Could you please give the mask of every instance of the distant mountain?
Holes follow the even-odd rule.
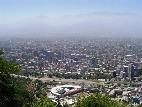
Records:
[[[81,36],[79,35],[86,36],[84,35],[91,36],[102,36],[106,37],[123,36],[141,36],[142,34],[142,29],[141,31],[142,25],[142,16],[139,16],[135,14],[109,13],[95,13],[93,14],[86,14],[70,16],[56,17],[39,16],[34,18],[29,19],[19,22],[11,24],[4,25],[0,25],[0,35],[6,35],[11,37],[15,36],[18,37],[22,36],[27,37],[46,37],[60,34],[60,36],[72,35]]]

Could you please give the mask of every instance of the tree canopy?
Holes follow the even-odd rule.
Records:
[[[111,100],[110,97],[109,97],[105,95],[97,94],[93,94],[88,96],[83,95],[79,96],[77,100],[76,106],[74,107],[126,107],[126,105],[118,102],[116,101]]]

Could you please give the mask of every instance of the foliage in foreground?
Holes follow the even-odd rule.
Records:
[[[34,101],[32,107],[57,107],[54,105],[56,104],[52,102],[49,98],[43,96],[39,98]]]
[[[106,96],[99,94],[93,94],[91,95],[86,97],[83,95],[78,97],[77,102],[75,107],[127,107],[127,105],[120,103],[116,101],[111,100],[108,96]]]
[[[20,102],[19,102],[21,98],[20,99],[17,91],[17,90],[15,86],[16,86],[13,82],[13,80],[10,74],[12,73],[16,73],[20,70],[18,66],[15,65],[17,64],[14,64],[8,61],[3,60],[2,55],[3,54],[1,50],[0,53],[0,106],[3,107],[10,107],[14,106],[17,107],[19,105],[20,107]]]
[[[32,82],[31,80],[23,78],[17,76],[15,77],[11,75],[14,74],[19,73],[20,69],[21,68],[17,65],[9,61],[4,60],[2,56],[3,54],[3,53],[0,49],[0,107],[55,107],[55,104],[50,100],[46,97],[45,98],[46,94],[45,95],[44,91],[42,86],[44,86],[41,82],[37,80],[38,81]],[[40,95],[44,95],[45,96],[40,96]]]

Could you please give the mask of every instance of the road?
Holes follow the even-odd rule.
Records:
[[[25,78],[29,78],[33,80],[37,80],[37,79],[42,81],[43,82],[54,81],[52,80],[59,82],[65,83],[78,84],[82,84],[82,83],[86,85],[94,84],[98,85],[96,84],[102,85],[105,83],[100,81],[95,80],[91,80],[77,79],[66,79],[52,78],[45,77],[41,78],[37,78],[30,76],[29,77],[18,75],[13,74],[13,76],[17,77],[17,76]]]

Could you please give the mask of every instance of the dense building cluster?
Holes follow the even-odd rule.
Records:
[[[21,66],[22,70],[21,74],[28,76],[42,75],[44,77],[53,77],[67,79],[102,80],[103,78],[105,84],[107,85],[102,88],[101,87],[101,91],[105,90],[107,92],[111,95],[118,91],[118,92],[122,91],[130,95],[136,96],[137,94],[141,92],[141,88],[142,84],[141,82],[142,68],[142,40],[138,39],[121,39],[97,38],[93,40],[53,40],[19,39],[15,39],[3,41],[0,41],[0,48],[2,48],[4,52],[4,58],[7,60],[13,61]],[[119,82],[124,83],[123,86],[119,84]],[[108,82],[112,82],[109,85]],[[128,84],[125,86],[126,82]],[[128,89],[128,85],[129,87],[131,89]],[[113,83],[118,83],[116,84]]]

